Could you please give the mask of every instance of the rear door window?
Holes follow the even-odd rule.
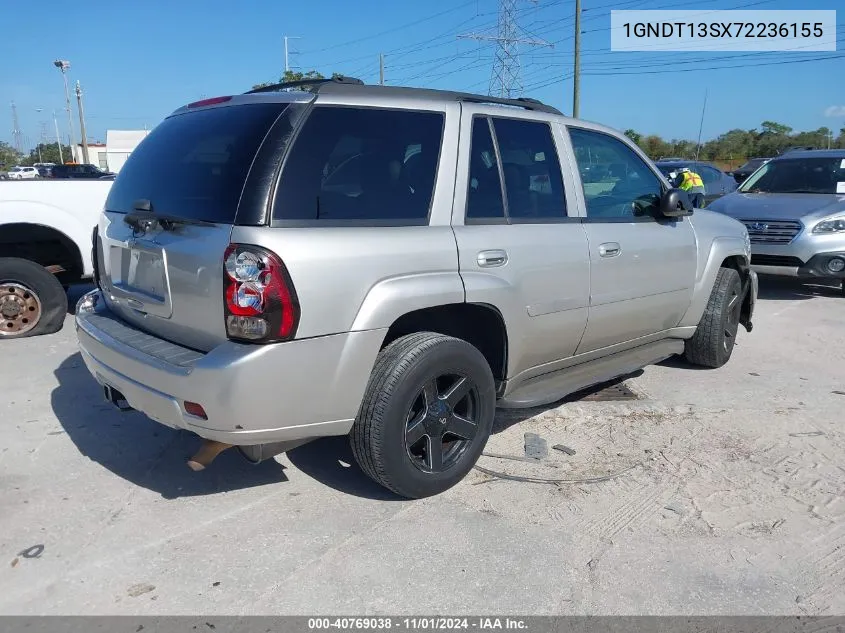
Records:
[[[317,106],[310,114],[296,140],[285,163],[274,203],[274,221],[357,222],[395,224],[427,224],[438,166],[445,115],[440,112],[328,106]]]
[[[501,158],[506,195],[508,216],[511,220],[524,221],[539,221],[564,218],[567,214],[564,186],[558,157],[549,123],[493,117],[492,121]]]
[[[257,152],[268,131],[287,105],[282,103],[259,103],[205,109],[173,116],[160,123],[138,146],[130,155],[110,191],[106,204],[106,210],[122,213],[132,212],[135,200],[149,199],[154,212],[217,223],[232,223],[235,219],[238,205],[247,175]]]
[[[466,208],[466,217],[470,224],[483,219],[493,221],[505,219],[504,205],[498,161],[488,119],[484,117],[475,117],[473,121],[473,128],[470,152],[471,156]]]

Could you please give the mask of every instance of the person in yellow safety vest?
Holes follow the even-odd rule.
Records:
[[[704,206],[704,200],[706,191],[701,176],[685,167],[680,169],[672,179],[673,185],[687,192],[694,208],[701,208]]]

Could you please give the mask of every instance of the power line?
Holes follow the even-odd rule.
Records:
[[[552,46],[547,42],[537,39],[529,39],[521,36],[517,20],[517,0],[499,0],[499,10],[497,28],[497,35],[491,36],[477,33],[473,33],[457,36],[461,39],[488,40],[496,43],[496,51],[488,94],[497,94],[501,97],[511,97],[522,92],[522,86],[519,50],[519,45],[542,46]]]
[[[690,68],[686,72],[740,68],[776,65],[785,65],[801,63],[818,62],[845,58],[845,53],[828,56],[780,61],[713,66],[702,66]],[[584,72],[584,76],[606,76],[662,74],[676,72],[676,70],[671,68],[659,70],[647,71],[636,69],[631,72],[614,71],[611,67],[608,72]],[[571,79],[571,74],[557,79],[547,78],[526,86],[526,90],[553,85]]]
[[[476,0],[469,0],[469,1],[441,12],[376,33],[340,43],[331,45],[320,49],[316,49],[309,51],[305,51],[306,54],[313,54],[348,46],[379,37],[385,35],[391,34],[397,31],[412,27],[439,17],[452,13],[472,4],[476,4]]]

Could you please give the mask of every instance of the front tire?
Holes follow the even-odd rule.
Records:
[[[43,267],[34,262],[19,258],[0,258],[0,339],[20,338],[55,333],[62,328],[68,305],[67,295],[58,280]]]
[[[718,368],[727,363],[732,354],[739,328],[743,299],[741,278],[736,270],[729,268],[720,268],[705,311],[693,337],[685,342],[685,358],[689,363],[710,368]]]
[[[357,418],[350,434],[351,447],[357,463],[370,478],[397,494],[407,498],[422,498],[443,492],[462,480],[475,464],[489,438],[495,413],[495,386],[490,366],[478,349],[464,340],[429,332],[422,332],[401,337],[382,349],[378,356]]]

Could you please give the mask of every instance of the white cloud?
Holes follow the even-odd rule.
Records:
[[[828,107],[825,111],[825,117],[836,118],[845,117],[845,105],[841,105],[837,106],[836,105]]]

